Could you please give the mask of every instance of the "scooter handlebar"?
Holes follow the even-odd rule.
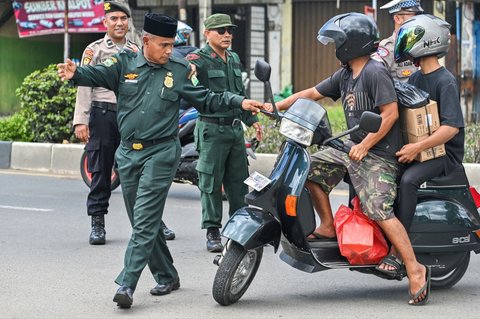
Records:
[[[342,140],[336,139],[329,141],[326,145],[345,153],[348,154],[350,153],[351,147],[345,144]]]

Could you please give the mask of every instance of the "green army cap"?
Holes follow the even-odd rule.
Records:
[[[105,1],[104,4],[104,12],[105,14],[118,11],[123,12],[129,17],[131,16],[130,11],[127,6],[121,3],[113,1]]]
[[[209,30],[212,29],[224,27],[237,27],[237,25],[233,24],[232,24],[230,16],[226,14],[218,13],[210,16],[205,19],[204,23],[205,29]]]

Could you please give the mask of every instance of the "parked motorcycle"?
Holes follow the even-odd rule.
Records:
[[[194,185],[198,185],[198,177],[196,167],[199,155],[194,144],[194,131],[196,120],[199,115],[198,111],[195,108],[191,107],[185,110],[182,110],[179,119],[179,131],[178,135],[182,149],[179,165],[176,170],[176,174],[173,181],[177,183],[184,183]],[[85,150],[81,157],[80,166],[80,170],[82,178],[86,185],[90,188],[92,175],[88,170],[88,158],[87,153]],[[245,144],[247,152],[247,156],[253,159],[256,159],[255,151],[259,142],[254,138],[251,140],[245,140]],[[116,189],[120,184],[119,176],[115,164],[112,170],[111,181],[111,190]]]
[[[222,252],[213,262],[219,266],[213,284],[213,297],[220,305],[229,305],[238,301],[249,287],[260,265],[265,245],[272,245],[275,252],[282,246],[281,259],[294,268],[310,273],[332,269],[348,269],[389,279],[403,280],[404,272],[394,277],[389,277],[375,269],[375,265],[352,265],[340,254],[338,243],[333,240],[308,241],[306,237],[315,229],[315,215],[310,194],[305,186],[310,166],[310,158],[306,148],[314,144],[330,146],[345,152],[349,151],[340,138],[359,129],[374,133],[381,125],[381,116],[365,111],[358,126],[332,138],[326,110],[320,105],[308,99],[298,99],[282,117],[275,108],[272,116],[281,121],[280,131],[287,139],[283,144],[272,171],[268,178],[257,173],[252,173],[249,184],[255,189],[244,197],[249,206],[238,210],[230,219],[223,229],[222,235],[228,239]],[[451,288],[462,278],[468,268],[471,250],[480,254],[480,196],[474,188],[470,187],[463,169],[446,176],[429,180],[418,191],[419,198],[409,235],[418,261],[431,267],[432,275],[431,288]],[[255,74],[265,85],[274,105],[269,82],[270,67],[265,61],[256,61]]]

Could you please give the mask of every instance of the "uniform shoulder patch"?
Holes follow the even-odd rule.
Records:
[[[107,67],[110,67],[118,62],[118,59],[115,57],[113,56],[109,58],[104,61],[103,64],[104,65]]]
[[[89,47],[87,47],[83,53],[83,56],[82,65],[88,65],[90,64],[92,60],[94,55],[94,51]]]
[[[379,47],[377,50],[378,55],[382,57],[387,57],[390,53],[387,49],[383,47]]]
[[[201,57],[197,54],[195,53],[191,53],[186,56],[186,60],[190,61],[199,59]]]

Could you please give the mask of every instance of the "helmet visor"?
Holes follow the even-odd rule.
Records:
[[[324,45],[327,45],[328,43],[335,42],[337,47],[339,47],[346,40],[346,36],[344,31],[338,26],[339,19],[333,20],[331,19],[325,23],[319,31],[317,36],[317,40]]]
[[[417,43],[421,40],[425,33],[425,29],[423,27],[416,25],[418,26],[414,26],[407,28],[400,28],[397,38],[394,51],[395,61],[400,62],[407,60],[411,56],[410,52],[415,45]]]

